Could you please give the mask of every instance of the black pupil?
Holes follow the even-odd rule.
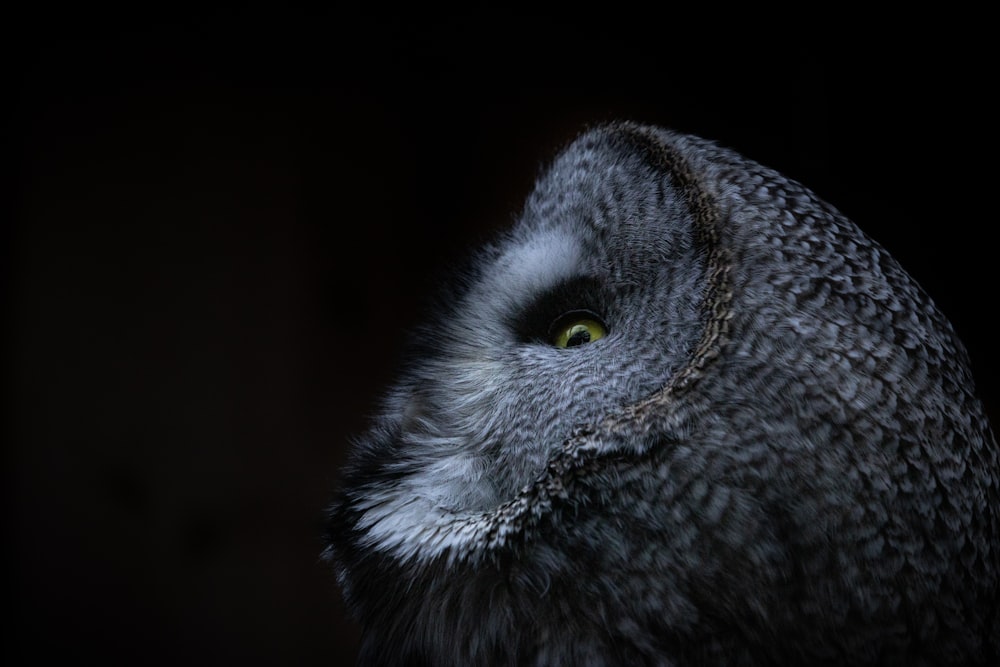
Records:
[[[572,334],[568,339],[566,345],[568,347],[573,347],[590,342],[591,337],[589,331],[583,328],[581,328]]]

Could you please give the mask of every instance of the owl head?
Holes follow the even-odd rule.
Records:
[[[965,350],[941,312],[883,248],[803,186],[709,141],[655,127],[620,122],[589,129],[551,160],[512,227],[481,250],[445,285],[367,433],[358,438],[329,513],[327,558],[334,566],[347,601],[365,630],[363,660],[379,663],[478,664],[770,664],[807,661],[863,665],[916,656],[984,662],[998,650],[997,592],[1000,573],[1000,467],[997,446],[977,397]]]

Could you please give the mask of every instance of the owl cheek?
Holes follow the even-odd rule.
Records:
[[[410,433],[414,431],[416,426],[419,422],[419,409],[412,404],[408,404],[400,416],[399,428],[402,433]]]
[[[417,434],[427,431],[428,425],[428,416],[432,414],[430,397],[423,392],[415,389],[402,406],[399,418],[400,429],[402,433]]]

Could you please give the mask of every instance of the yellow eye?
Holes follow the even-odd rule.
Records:
[[[592,342],[604,337],[607,333],[607,329],[595,314],[588,311],[573,311],[558,318],[551,328],[550,338],[555,346],[561,348],[569,348]]]

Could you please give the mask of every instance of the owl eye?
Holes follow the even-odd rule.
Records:
[[[549,338],[553,345],[560,348],[570,348],[592,342],[604,337],[607,333],[607,328],[598,315],[588,310],[574,310],[566,313],[557,318],[550,328]]]

